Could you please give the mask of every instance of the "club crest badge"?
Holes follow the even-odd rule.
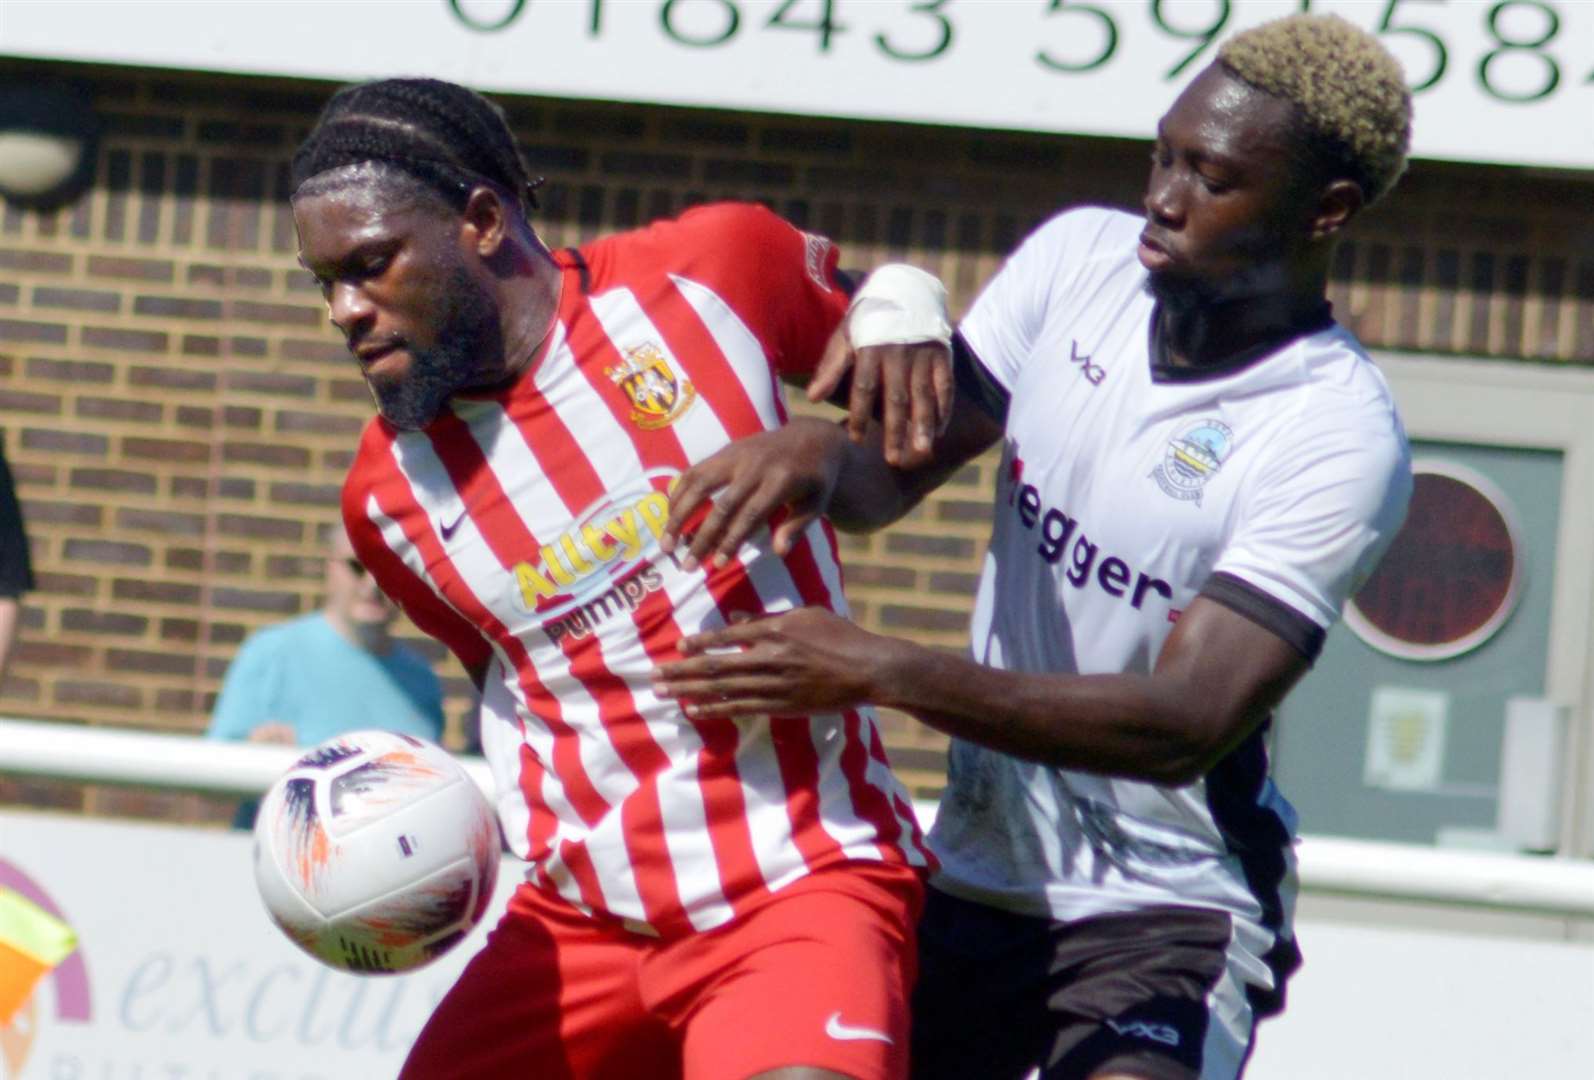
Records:
[[[654,344],[646,343],[627,351],[621,364],[604,369],[605,375],[623,391],[632,406],[630,418],[641,430],[657,430],[673,424],[691,406],[697,395],[691,381],[676,376],[663,352]]]
[[[1206,419],[1197,422],[1178,433],[1169,443],[1163,458],[1150,475],[1167,495],[1185,501],[1193,501],[1199,508],[1204,487],[1221,468],[1233,449],[1233,432],[1228,426],[1216,420]]]

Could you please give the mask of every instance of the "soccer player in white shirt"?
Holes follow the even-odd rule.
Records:
[[[1388,388],[1358,341],[1334,322],[1325,297],[1333,250],[1347,224],[1398,179],[1409,141],[1410,99],[1397,64],[1371,36],[1334,17],[1295,16],[1237,35],[1176,100],[1159,125],[1142,218],[1095,208],[1062,213],[1031,235],[982,294],[960,329],[959,399],[925,469],[904,473],[820,421],[749,440],[687,474],[675,495],[677,524],[710,492],[717,506],[688,541],[693,559],[732,551],[743,523],[776,503],[829,512],[842,527],[873,528],[902,514],[951,471],[1002,438],[993,527],[965,660],[866,632],[826,612],[803,610],[687,639],[691,659],[661,666],[655,680],[697,717],[776,715],[869,702],[901,709],[954,736],[949,783],[930,839],[942,863],[921,928],[921,981],[915,996],[913,1066],[916,1077],[1228,1080],[1243,1070],[1257,1020],[1281,1008],[1285,979],[1299,962],[1292,934],[1294,813],[1269,779],[1264,737],[1271,713],[1316,657],[1326,631],[1401,524],[1410,490],[1409,450]]]

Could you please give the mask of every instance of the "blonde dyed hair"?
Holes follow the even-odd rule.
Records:
[[[1411,134],[1412,100],[1400,65],[1375,37],[1339,16],[1300,14],[1277,19],[1238,34],[1220,46],[1216,63],[1251,86],[1292,103],[1302,117],[1325,164],[1342,171],[1361,186],[1368,205],[1384,195],[1404,172]]]

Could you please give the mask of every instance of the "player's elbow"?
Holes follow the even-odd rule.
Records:
[[[867,535],[878,531],[892,524],[904,514],[906,509],[895,512],[891,506],[854,506],[834,503],[827,513],[827,517],[839,532],[857,535]]]
[[[889,484],[878,482],[859,486],[859,491],[850,491],[845,484],[838,484],[825,512],[832,524],[840,531],[853,534],[869,534],[893,524],[907,514],[917,502]]]
[[[1215,758],[1194,748],[1184,747],[1169,747],[1148,762],[1141,778],[1162,787],[1182,787],[1196,782],[1206,775],[1220,758]]]
[[[1196,710],[1184,715],[1174,734],[1166,738],[1155,755],[1150,756],[1144,778],[1161,786],[1178,787],[1195,783],[1212,771],[1238,744],[1251,727],[1244,719],[1216,710]]]

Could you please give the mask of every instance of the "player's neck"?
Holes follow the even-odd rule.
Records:
[[[503,338],[505,354],[506,382],[516,379],[539,362],[556,324],[562,291],[563,272],[540,241],[533,237],[532,244],[525,253],[525,271],[505,282],[502,309],[504,314]]]
[[[1152,341],[1155,365],[1167,367],[1225,367],[1322,326],[1329,313],[1326,295],[1334,244],[1331,240],[1308,245],[1284,257],[1260,261],[1221,279],[1202,282],[1151,284],[1157,303]]]
[[[1278,343],[1321,326],[1329,310],[1322,288],[1274,292],[1238,298],[1210,299],[1187,304],[1160,298],[1154,317],[1157,321],[1153,338],[1160,355],[1153,358],[1161,365],[1177,367],[1219,367],[1271,343]]]

